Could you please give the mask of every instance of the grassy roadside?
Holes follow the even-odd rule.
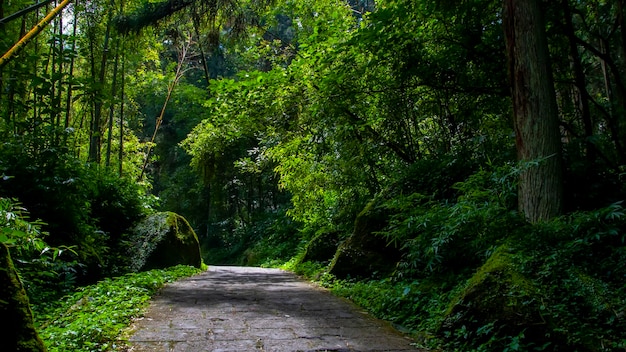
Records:
[[[83,287],[57,301],[44,304],[36,305],[33,308],[37,329],[49,352],[65,352],[124,351],[127,346],[122,334],[124,330],[129,326],[133,318],[139,316],[153,295],[167,283],[199,273],[204,270],[181,265],[172,268],[128,274],[120,277],[105,279],[93,285]]]

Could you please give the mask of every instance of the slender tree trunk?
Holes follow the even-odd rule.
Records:
[[[4,81],[3,76],[0,72],[0,103],[3,103]],[[0,37],[6,38],[6,32],[5,28],[4,23],[0,23]],[[4,0],[0,0],[0,18],[4,18]],[[8,112],[6,116],[7,122],[9,118],[9,116]],[[0,104],[0,111],[2,111],[2,104]]]
[[[108,125],[107,140],[106,161],[106,167],[109,168],[110,167],[111,153],[112,139],[113,123],[115,106],[114,102],[117,94],[117,79],[119,59],[119,38],[116,38],[116,49],[113,72],[112,86],[111,93],[112,99],[109,110]]]
[[[119,125],[119,149],[118,151],[119,167],[118,171],[120,178],[123,174],[124,138],[124,116],[125,94],[125,68],[126,58],[125,51],[123,51],[121,73],[122,71],[121,84],[120,110],[119,114],[120,118]]]
[[[94,109],[94,117],[92,122],[88,161],[100,164],[101,160],[102,134],[102,124],[103,92],[102,90],[104,86],[106,73],[106,68],[108,57],[111,23],[110,18],[107,23],[101,60],[98,81],[100,87],[96,92],[97,96],[95,100]]]
[[[4,0],[0,0],[0,18],[4,18]],[[0,23],[0,34],[3,34],[4,36],[5,32],[4,23]]]
[[[89,147],[87,159],[88,161],[92,161],[96,159],[96,152],[94,147],[93,149],[94,156],[92,160],[92,142],[95,138],[94,134],[95,118],[96,101],[99,97],[95,89],[91,89],[90,115],[89,126]],[[88,33],[87,35],[89,39],[89,60],[91,75],[91,84],[95,85],[97,80],[98,75],[96,71],[95,46],[95,29],[91,28],[87,28]],[[82,126],[82,121],[81,122],[81,128]]]
[[[59,49],[58,70],[59,74],[57,92],[58,96],[54,100],[53,105],[54,103],[55,126],[58,127],[61,125],[61,109],[62,93],[62,89],[64,74],[64,64],[64,51],[63,28],[63,16],[58,16],[59,38]]]
[[[537,165],[528,168],[520,174],[518,201],[519,210],[529,222],[533,223],[549,219],[561,213],[563,196],[561,146],[555,94],[549,60],[546,34],[538,0],[504,0],[503,19],[512,91],[516,145],[519,161],[538,162]]]
[[[615,69],[609,69],[615,67],[615,63],[611,61],[607,46],[609,45],[603,40],[601,40],[599,50],[600,54],[600,65],[604,81],[605,89],[605,93],[609,103],[609,113],[606,121],[612,141],[614,145],[619,163],[622,164],[626,161],[623,145],[620,137],[619,124],[619,113],[616,111],[619,106],[618,101],[619,99],[614,96],[619,94],[615,94],[614,85],[618,91],[623,91],[619,89],[619,78]],[[615,85],[612,79],[613,77],[617,82]],[[611,75],[612,71],[616,74]]]
[[[39,130],[38,128],[40,124],[39,117],[38,101],[39,99],[36,89],[31,88],[33,93],[33,107],[32,130],[33,136],[39,136]],[[38,58],[39,48],[39,42],[38,37],[35,37],[33,45],[34,47],[34,56]],[[35,137],[33,144],[34,144],[34,148],[37,152],[39,149],[38,140]],[[38,74],[37,69],[38,71],[38,61],[36,58],[34,65],[34,71]],[[39,11],[38,9],[36,12],[38,18]],[[22,39],[26,38],[27,33]]]
[[[618,21],[620,29],[621,49],[622,57],[626,59],[626,7],[623,0],[618,0],[617,5],[618,3]]]
[[[70,123],[71,119],[71,110],[73,87],[73,80],[75,59],[75,55],[71,56],[68,72],[68,85],[66,99],[66,106],[64,124],[65,129],[69,128]],[[76,8],[73,9],[74,13],[72,35],[72,53],[75,53],[76,49],[76,40],[78,12]]]
[[[572,12],[569,4],[569,0],[562,0],[562,6],[564,10],[565,22],[565,33],[568,38],[571,62],[574,75],[575,92],[577,107],[580,113],[580,117],[583,123],[584,129],[584,134],[586,146],[586,152],[587,159],[590,165],[594,163],[596,158],[595,147],[589,138],[594,134],[593,124],[589,102],[589,94],[587,90],[587,82],[575,37],[575,31],[572,19]]]

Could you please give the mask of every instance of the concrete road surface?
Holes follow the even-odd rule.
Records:
[[[294,274],[276,269],[211,266],[207,272],[168,285],[151,303],[145,316],[134,323],[134,332],[130,339],[132,352],[155,351],[189,352],[212,351],[416,351],[410,340],[392,329],[388,324],[372,318],[344,299],[335,297],[325,290],[298,278]]]

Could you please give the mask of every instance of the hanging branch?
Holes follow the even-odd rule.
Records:
[[[72,0],[64,0],[45,17],[34,27],[21,39],[3,55],[0,59],[0,70],[27,44],[45,28],[45,26],[51,22]]]
[[[210,78],[208,65],[204,51],[202,47],[201,37],[199,32],[200,20],[199,15],[194,7],[193,14],[193,25],[194,29],[197,39],[199,51],[200,51],[201,61],[203,65],[205,79],[207,84],[207,89],[210,89]]]
[[[154,132],[150,141],[144,162],[141,171],[141,173],[138,179],[140,181],[142,180],[149,161],[150,156],[152,149],[158,130],[162,123],[165,111],[174,89],[180,79],[184,74],[187,70],[182,70],[187,54],[192,42],[191,35],[190,36],[186,43],[181,44],[181,49],[179,53],[179,57],[174,78],[170,84],[168,85],[168,89],[166,97],[160,113],[156,121],[155,128]]]

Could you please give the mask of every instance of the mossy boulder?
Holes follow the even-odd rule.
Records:
[[[353,233],[343,242],[339,246],[329,267],[329,272],[339,278],[366,278],[384,276],[394,271],[401,257],[401,251],[390,244],[381,236],[375,234],[380,231],[388,224],[389,215],[383,208],[377,206],[379,200],[374,198],[356,218]]]
[[[495,334],[501,336],[516,336],[523,333],[528,337],[535,335],[539,340],[545,335],[546,323],[540,314],[541,298],[540,291],[532,280],[526,277],[516,269],[515,260],[507,245],[501,245],[464,285],[458,294],[452,300],[445,314],[440,329],[441,333],[463,330],[470,334],[464,338],[472,338],[478,340],[487,339],[489,334],[480,335],[478,332],[487,328]]]
[[[304,255],[301,261],[304,262],[319,262],[328,264],[333,258],[340,243],[340,233],[336,232],[322,232],[315,235],[307,244]]]
[[[0,339],[2,346],[2,350],[19,352],[44,351],[46,350],[34,327],[32,312],[29,305],[29,301],[27,295],[14,267],[9,250],[5,244],[0,243],[0,315],[4,324],[0,334]]]
[[[196,234],[185,218],[173,212],[161,212],[149,216],[140,221],[133,229],[132,239],[133,247],[131,255],[132,259],[131,268],[136,271],[165,268],[177,265],[188,265],[200,268],[202,262],[199,242]]]

